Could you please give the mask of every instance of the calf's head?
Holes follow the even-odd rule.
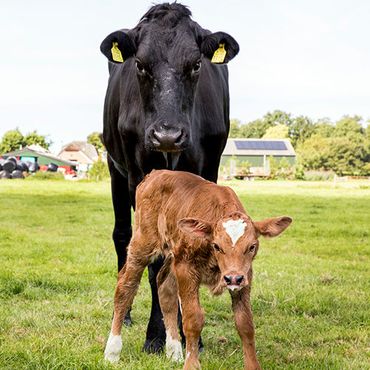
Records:
[[[257,253],[259,245],[258,239],[260,235],[267,237],[274,237],[280,234],[289,226],[292,221],[290,217],[285,216],[266,219],[261,221],[253,221],[247,216],[239,212],[235,212],[213,224],[198,219],[188,218],[183,219],[178,222],[179,228],[185,233],[194,238],[201,238],[207,241],[211,245],[220,270],[220,280],[219,285],[221,288],[226,287],[230,290],[239,290],[244,287],[249,285],[250,271],[253,260]]]
[[[185,149],[190,143],[192,135],[191,128],[191,119],[198,82],[205,64],[213,59],[213,63],[220,64],[225,64],[238,53],[239,47],[236,41],[229,35],[223,32],[211,33],[203,29],[190,18],[191,14],[188,8],[180,4],[160,4],[153,7],[143,16],[139,24],[133,30],[112,32],[101,44],[101,50],[112,63],[125,63],[127,67],[126,71],[135,75],[141,98],[141,105],[145,122],[145,142],[148,149],[165,152],[179,152]],[[221,47],[225,54],[222,58],[214,59],[214,53]]]

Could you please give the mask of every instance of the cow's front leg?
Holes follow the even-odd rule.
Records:
[[[236,327],[242,342],[244,359],[244,368],[250,370],[261,369],[256,356],[253,319],[252,314],[250,303],[250,287],[246,287],[238,291],[231,292],[233,310]]]
[[[115,292],[114,303],[114,312],[110,335],[109,336],[104,353],[105,359],[113,363],[118,362],[119,360],[122,347],[121,331],[124,318],[132,303],[138,289],[142,274],[147,264],[146,260],[135,257],[129,254],[126,264],[119,274]]]
[[[204,325],[204,314],[199,301],[199,291],[200,279],[197,273],[193,270],[189,264],[185,263],[175,265],[175,272],[178,284],[178,289],[182,313],[183,330],[186,338],[186,357],[184,366],[184,370],[196,369],[200,369],[199,356],[199,341],[201,332]]]
[[[108,157],[108,162],[111,178],[111,186],[112,200],[115,218],[114,230],[112,235],[117,256],[118,268],[119,273],[126,263],[128,246],[132,236],[131,217],[131,203],[132,205],[128,184],[128,178],[123,176],[115,167],[109,156]],[[124,321],[126,325],[130,326],[132,322],[130,313],[130,309],[126,314]]]
[[[149,281],[151,289],[152,299],[152,304],[150,318],[147,329],[146,336],[146,340],[144,344],[143,350],[149,353],[157,353],[162,351],[164,347],[166,338],[164,322],[163,321],[163,316],[160,307],[158,294],[157,281],[157,277],[158,273],[162,267],[164,261],[163,257],[159,257],[156,261],[148,266],[149,277]]]

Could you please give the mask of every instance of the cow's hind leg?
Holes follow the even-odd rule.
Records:
[[[115,223],[112,237],[114,242],[118,263],[118,272],[120,272],[126,262],[127,256],[127,249],[132,235],[131,218],[131,202],[128,185],[128,179],[121,174],[115,167],[108,155],[108,162],[111,178],[111,186],[112,200],[115,218]],[[123,322],[128,326],[132,324],[130,309],[128,311]]]
[[[143,350],[149,353],[157,353],[162,351],[164,347],[166,335],[165,332],[165,326],[164,326],[162,313],[160,307],[158,294],[157,281],[157,277],[158,273],[162,267],[164,259],[163,257],[159,257],[156,261],[148,266],[149,278],[149,282],[151,287],[152,301],[152,305],[151,312],[146,334],[146,340],[144,344]]]

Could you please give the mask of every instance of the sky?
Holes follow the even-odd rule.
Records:
[[[224,31],[233,36],[240,44],[240,53],[229,64],[230,77],[231,117],[246,122],[262,117],[266,112],[278,109],[297,115],[306,115],[314,119],[327,117],[334,121],[346,114],[358,114],[366,120],[370,118],[370,1],[366,0],[197,0],[182,0],[181,3],[189,6],[195,20],[203,27],[215,32]],[[102,112],[108,76],[107,60],[99,51],[100,42],[110,33],[121,28],[133,28],[154,2],[144,0],[129,1],[107,0],[75,0],[53,1],[39,0],[25,1],[15,0],[9,1],[1,0],[0,25],[0,137],[8,130],[18,127],[23,134],[36,130],[53,141],[52,151],[58,152],[62,145],[74,140],[86,140],[87,135],[94,131],[102,131]]]

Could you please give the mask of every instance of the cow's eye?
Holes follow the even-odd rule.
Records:
[[[220,248],[217,244],[213,244],[213,248],[218,252],[220,253],[224,253],[224,252],[221,247]]]
[[[146,71],[142,63],[137,59],[136,62],[136,68],[139,74],[145,74]]]
[[[199,72],[201,68],[201,60],[198,60],[193,66],[192,72],[195,73],[193,74],[199,73]]]

